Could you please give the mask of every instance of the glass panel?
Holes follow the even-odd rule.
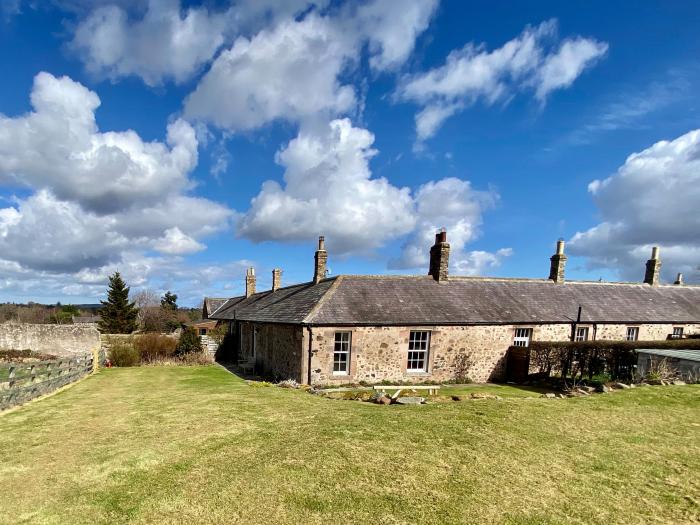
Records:
[[[340,374],[347,374],[349,370],[350,342],[350,332],[336,332],[335,334],[333,364],[333,372]]]
[[[426,365],[429,345],[430,331],[411,331],[409,337],[407,364],[407,370],[416,371],[423,371],[427,370]]]

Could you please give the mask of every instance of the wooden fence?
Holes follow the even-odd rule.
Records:
[[[26,402],[36,397],[46,394],[75,381],[92,372],[94,367],[94,357],[90,354],[71,356],[47,361],[16,363],[0,363],[0,411]]]

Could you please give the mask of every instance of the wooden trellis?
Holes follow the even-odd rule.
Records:
[[[59,358],[54,360],[22,363],[0,363],[0,411],[26,402],[36,397],[46,394],[75,381],[92,372],[94,364],[92,355],[87,354],[71,357]]]

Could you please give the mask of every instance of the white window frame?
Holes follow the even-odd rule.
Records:
[[[684,327],[680,326],[674,326],[672,329],[672,336],[670,336],[674,339],[680,339],[683,337],[684,331]]]
[[[528,347],[532,338],[533,328],[515,328],[514,335],[513,346],[520,347]]]
[[[427,373],[428,371],[431,335],[431,331],[427,330],[412,330],[409,335],[408,351],[406,365],[406,369],[407,373]],[[414,366],[417,364],[422,362],[422,367]]]
[[[345,376],[350,375],[351,351],[351,346],[352,336],[350,331],[339,331],[335,333],[334,339],[333,362],[333,367],[332,374],[335,376]],[[344,369],[340,369],[336,370],[336,365],[344,365]],[[342,356],[345,356],[345,360],[337,359]]]
[[[590,330],[589,332],[589,327],[576,327],[574,342],[583,342],[588,341]]]
[[[626,340],[629,341],[637,341],[639,337],[639,327],[630,327],[632,326],[626,328]]]

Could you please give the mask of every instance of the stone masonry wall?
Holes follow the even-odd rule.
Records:
[[[533,329],[532,341],[570,341],[571,324],[549,324],[544,325],[436,326],[414,327],[316,327],[312,329],[312,347],[311,376],[313,384],[336,384],[361,382],[376,383],[384,380],[405,382],[448,381],[456,379],[460,374],[464,362],[461,356],[468,355],[466,374],[471,380],[478,382],[501,380],[505,374],[505,361],[508,348],[513,344],[515,328],[528,327]],[[686,334],[700,333],[700,325],[581,325],[590,327],[590,338],[614,340],[625,340],[627,326],[640,326],[639,340],[664,340],[672,331],[673,326],[684,326]],[[406,371],[410,330],[429,330],[431,335],[427,374]],[[333,375],[333,356],[335,331],[351,331],[350,373],[346,375]]]
[[[90,353],[100,348],[100,333],[94,326],[77,324],[71,325],[7,323],[2,323],[0,327],[0,348],[21,350],[28,349],[39,352],[61,356]]]
[[[253,350],[253,330],[256,330],[255,341],[255,354],[256,372],[260,374],[281,380],[286,379],[293,379],[297,381],[302,381],[302,327],[291,325],[241,322],[242,331],[240,359],[251,359]]]

